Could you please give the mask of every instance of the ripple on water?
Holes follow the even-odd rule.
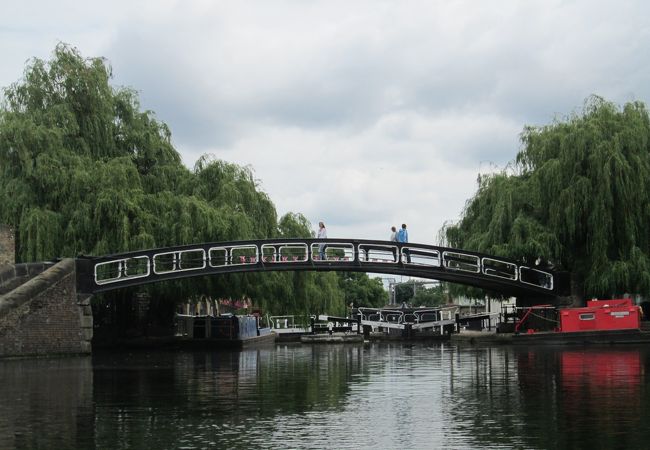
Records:
[[[648,421],[647,380],[648,353],[644,348],[596,349],[527,349],[453,346],[448,344],[380,343],[376,344],[317,346],[286,345],[240,352],[151,352],[101,355],[81,359],[0,361],[0,448],[378,448],[610,448],[643,448],[650,438],[643,424]]]

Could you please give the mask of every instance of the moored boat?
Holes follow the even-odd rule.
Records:
[[[546,305],[541,305],[524,308],[518,308],[518,312],[510,317],[514,318],[513,322],[503,322],[498,328],[499,333],[459,333],[452,336],[452,340],[460,341],[504,343],[511,344],[606,344],[629,343],[650,343],[650,331],[646,328],[641,307],[633,304],[632,299],[624,299],[598,300],[589,300],[585,307],[556,308]]]
[[[260,327],[259,317],[252,315],[242,315],[224,314],[217,316],[195,316],[176,314],[176,342],[190,346],[229,347],[244,347],[254,344],[275,342],[275,335],[269,327]]]

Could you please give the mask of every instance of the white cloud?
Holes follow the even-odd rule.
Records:
[[[0,71],[0,85],[5,86],[21,77],[25,60],[33,56],[46,58],[59,40],[77,46],[85,56],[106,56],[113,66],[116,83],[136,88],[144,106],[170,125],[175,145],[190,168],[203,152],[252,167],[280,212],[303,212],[314,224],[325,219],[331,236],[385,238],[390,226],[407,222],[413,241],[432,242],[443,222],[457,219],[466,201],[475,191],[477,172],[504,166],[519,150],[518,135],[526,124],[544,124],[580,108],[587,95],[598,94],[617,103],[633,100],[648,101],[650,27],[646,24],[650,9],[646,2],[583,1],[385,1],[235,2],[183,1],[111,2],[49,2],[32,0],[8,4],[0,18],[0,49],[4,59]]]

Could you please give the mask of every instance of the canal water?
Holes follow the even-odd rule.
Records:
[[[232,449],[368,449],[425,449],[650,448],[650,349],[632,346],[593,348],[573,347],[543,348],[487,347],[438,343],[367,343],[355,345],[319,345],[284,344],[251,350],[222,352],[179,352],[153,351],[97,353],[91,357],[0,361],[0,449],[84,449],[184,449],[207,448]]]

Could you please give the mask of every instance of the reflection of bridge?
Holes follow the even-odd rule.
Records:
[[[404,275],[452,282],[484,288],[505,294],[555,297],[565,293],[568,284],[552,271],[536,269],[508,259],[457,249],[418,244],[349,239],[271,239],[231,242],[207,243],[133,252],[99,257],[79,257],[76,262],[78,291],[90,294],[161,281],[216,274],[245,272],[286,271],[355,271]],[[319,246],[326,244],[325,258],[319,257]]]

